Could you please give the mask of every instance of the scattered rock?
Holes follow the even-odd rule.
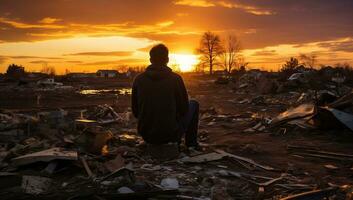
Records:
[[[166,189],[178,189],[179,187],[179,183],[177,179],[175,178],[164,178],[163,180],[162,178],[161,185],[162,187]]]

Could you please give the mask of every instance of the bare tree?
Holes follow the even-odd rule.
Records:
[[[200,42],[200,46],[197,50],[197,51],[201,56],[200,61],[204,64],[208,63],[210,74],[214,73],[213,72],[213,68],[215,64],[216,64],[218,60],[220,55],[224,52],[220,37],[212,32],[209,31],[204,33],[202,37]]]
[[[304,65],[310,67],[312,69],[314,68],[317,62],[317,56],[313,54],[309,55],[305,54],[300,54],[299,59],[300,57],[300,59],[303,64]]]
[[[224,49],[222,57],[223,61],[223,66],[228,73],[231,73],[232,69],[236,66],[239,56],[240,58],[240,54],[241,46],[240,41],[236,35],[228,35],[227,39],[224,42]]]
[[[48,65],[47,63],[43,63],[42,68],[40,72],[46,74],[53,76],[57,75],[56,74],[56,71],[54,67],[52,67],[48,66]]]
[[[245,56],[239,55],[236,60],[237,60],[236,65],[239,70],[245,71],[249,64],[249,62],[246,62],[245,58],[243,57]]]
[[[69,69],[66,68],[65,71],[65,75],[67,75],[71,73]]]
[[[291,73],[294,73],[297,68],[298,68],[299,64],[299,62],[297,58],[291,57],[282,67],[280,71],[282,72],[286,72],[287,71]]]

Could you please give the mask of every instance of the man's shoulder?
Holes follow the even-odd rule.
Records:
[[[146,72],[144,72],[146,71],[142,72],[136,75],[134,79],[134,81],[140,80],[141,79],[146,76]]]
[[[171,77],[172,76],[177,79],[182,79],[181,75],[180,75],[177,73],[172,71],[171,73]]]

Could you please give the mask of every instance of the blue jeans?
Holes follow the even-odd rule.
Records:
[[[197,136],[198,131],[199,117],[199,104],[198,102],[194,100],[190,100],[189,103],[189,107],[188,111],[186,115],[180,119],[179,124],[180,127],[182,131],[182,135],[180,137],[180,142],[184,134],[185,136],[185,145],[188,147],[194,147],[198,146]]]

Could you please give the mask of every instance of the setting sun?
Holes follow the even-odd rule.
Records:
[[[198,63],[198,59],[196,55],[184,54],[172,54],[171,57],[171,61],[172,65],[176,65],[176,67],[180,69],[181,72],[187,72],[192,71],[194,70],[197,63]]]

